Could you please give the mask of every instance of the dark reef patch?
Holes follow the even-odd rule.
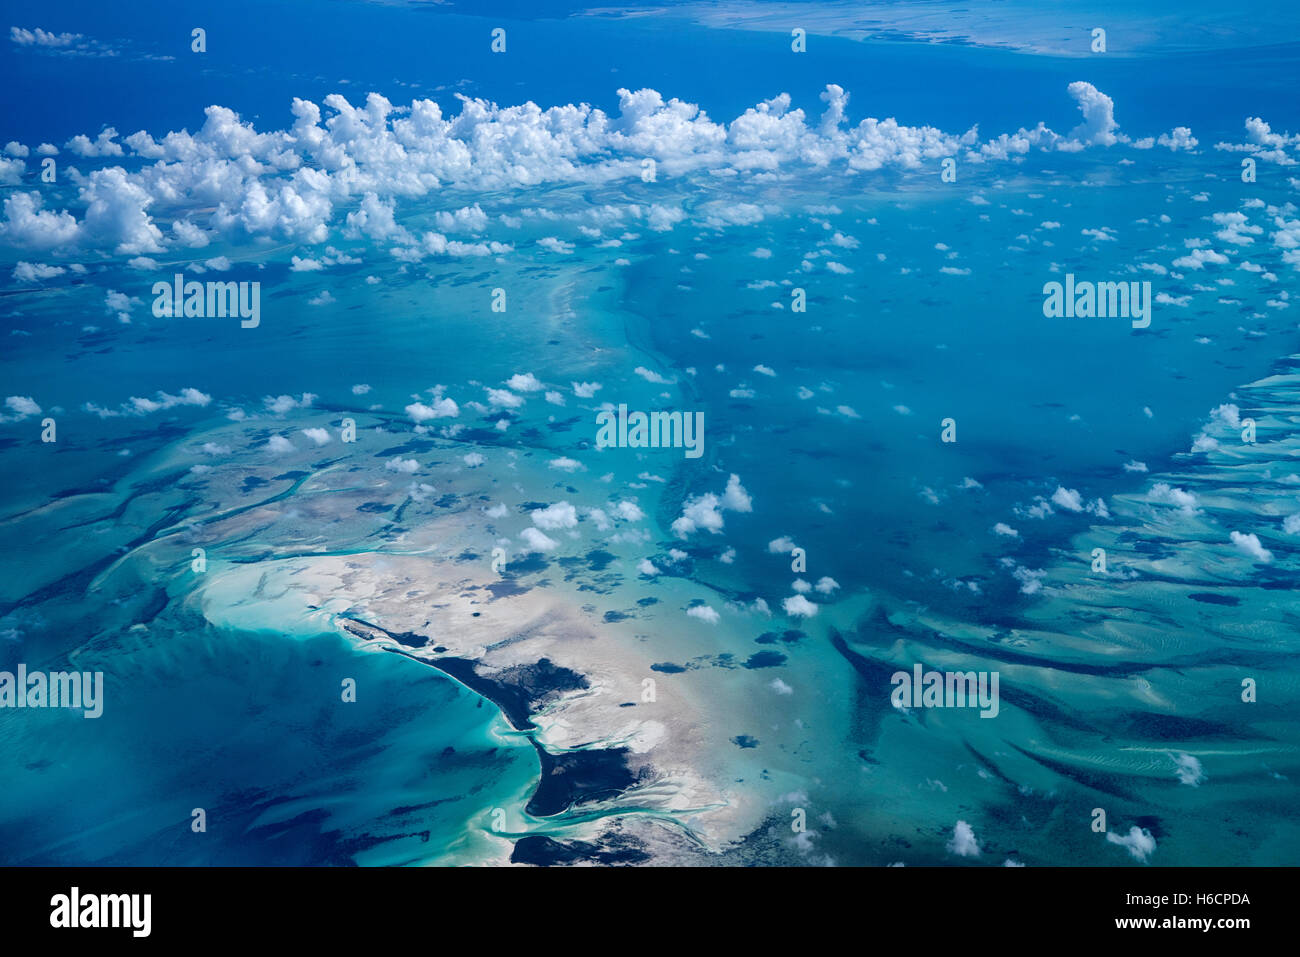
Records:
[[[1194,740],[1249,740],[1263,735],[1245,734],[1226,724],[1188,717],[1150,712],[1130,712],[1121,712],[1117,718],[1116,733],[1135,740],[1189,741]]]
[[[585,557],[590,564],[591,570],[599,572],[604,570],[610,563],[616,559],[616,555],[600,549],[596,549],[589,552]]]
[[[460,682],[479,696],[480,707],[485,699],[497,707],[516,731],[536,731],[530,716],[567,693],[590,687],[584,675],[543,658],[533,664],[522,664],[483,674],[477,661],[451,656],[428,659],[391,647],[392,652],[438,670]],[[635,771],[628,764],[629,751],[625,748],[597,749],[552,754],[530,738],[539,760],[541,772],[537,788],[525,808],[529,814],[540,817],[558,814],[575,805],[616,797],[651,773],[647,765]],[[342,619],[343,628],[366,641],[385,636],[401,642],[403,637],[356,619]],[[525,854],[534,853],[545,856],[545,845],[526,845]],[[443,761],[452,757],[444,752]]]
[[[512,579],[503,579],[498,581],[486,584],[484,588],[491,593],[493,600],[523,594],[531,589],[527,586],[522,586]]]
[[[685,672],[688,668],[669,662],[655,663],[650,666],[652,671],[670,674],[681,673]]]
[[[1240,599],[1234,596],[1211,593],[1191,593],[1186,596],[1192,600],[1204,603],[1211,604],[1229,606],[1236,606],[1240,604]]]
[[[549,563],[538,553],[529,553],[525,558],[510,562],[510,571],[517,575],[544,571],[549,567]]]
[[[591,801],[616,797],[638,781],[627,764],[628,749],[591,750],[567,752],[553,755],[538,746],[537,750],[542,769],[539,786],[525,808],[530,815],[543,817],[561,813],[571,806]]]
[[[606,865],[637,864],[650,860],[650,855],[644,851],[638,843],[620,836],[613,837],[605,848],[579,841],[559,842],[545,836],[535,835],[519,839],[510,858],[510,862],[540,866],[560,866],[580,863]]]

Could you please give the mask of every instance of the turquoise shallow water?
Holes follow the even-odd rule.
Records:
[[[869,114],[985,140],[1042,121],[1065,134],[1081,119],[1066,84],[1084,77],[1114,99],[1119,131],[1135,139],[1190,125],[1196,152],[1119,144],[960,162],[957,183],[940,181],[937,156],[876,169],[740,156],[736,126],[697,167],[675,155],[670,135],[630,152],[629,169],[547,179],[574,157],[537,158],[538,131],[501,138],[527,185],[477,180],[452,163],[435,187],[380,179],[354,190],[336,156],[309,162],[336,175],[324,232],[218,228],[231,202],[213,182],[147,207],[165,241],[147,250],[94,235],[44,246],[9,230],[1,251],[4,397],[13,397],[0,424],[0,666],[103,669],[108,693],[103,719],[39,710],[0,713],[0,858],[10,863],[399,864],[565,859],[836,863],[1290,864],[1300,838],[1290,820],[1300,738],[1294,721],[1295,427],[1295,182],[1261,151],[1296,156],[1293,39],[1279,26],[1266,50],[1255,35],[1106,59],[814,35],[819,55],[791,60],[782,33],[720,29],[681,18],[506,18],[515,55],[489,60],[478,42],[494,19],[345,3],[303,24],[300,3],[274,7],[261,34],[231,45],[241,8],[210,12],[213,51],[198,71],[169,47],[171,12],[126,31],[86,4],[62,4],[43,25],[119,44],[119,59],[9,45],[0,66],[39,92],[20,102],[9,84],[0,140],[59,143],[60,181],[43,188],[34,154],[4,197],[39,188],[46,208],[84,211],[85,176],[117,164],[148,181],[152,157],[78,156],[65,143],[77,133],[198,130],[211,101],[231,106],[263,130],[288,128],[290,97],[432,96],[452,116],[458,90],[506,104],[592,102],[618,116],[618,87],[653,86],[725,122],[783,90],[816,128],[827,82],[845,86],[851,124]],[[152,317],[151,283],[225,256],[233,265],[191,276],[262,282],[262,325]],[[1147,330],[1120,320],[1045,320],[1041,287],[1065,274],[1150,282],[1164,296]],[[931,668],[1001,670],[1001,714],[892,709],[888,676],[919,661]],[[704,412],[705,455],[594,448],[600,403]],[[342,627],[358,620],[490,662],[478,691]],[[483,255],[412,245],[356,226],[364,191],[393,200],[397,227],[502,247]],[[597,755],[556,773],[504,716],[520,693],[550,756]],[[675,535],[674,522],[735,475],[750,502],[695,514],[700,529]],[[528,799],[546,782],[581,801],[566,813],[542,816]],[[1088,827],[1094,807],[1106,808],[1116,837],[1143,830],[1156,849],[1108,840]],[[1278,138],[1240,151],[1246,116],[1265,116]],[[675,790],[651,772],[662,762],[713,787]],[[212,222],[207,246],[185,246],[173,223]],[[973,825],[981,855],[951,849],[956,821]],[[813,618],[789,610],[799,579],[820,610]],[[643,678],[655,679],[672,716],[645,707]],[[362,29],[383,43],[327,56]],[[789,831],[790,808],[807,809],[814,836]],[[656,182],[639,178],[643,151],[661,158]],[[189,571],[191,548],[208,550],[209,577]],[[806,550],[807,568],[794,572],[783,537]],[[512,570],[484,585],[495,547]],[[1260,156],[1258,181],[1240,180],[1243,155]],[[412,415],[450,396],[456,416]],[[1112,573],[1093,574],[1094,547],[1106,548]],[[1242,418],[1259,422],[1259,442],[1241,443]],[[38,440],[45,415],[58,421],[58,442]],[[640,656],[653,667],[625,675],[618,662]],[[357,146],[362,175],[385,161]],[[1259,682],[1258,702],[1240,700],[1242,679]],[[207,833],[189,829],[193,808],[207,810]],[[67,270],[32,279],[20,262]],[[952,416],[958,442],[938,439]]]
[[[221,632],[155,621],[150,629],[97,643],[82,665],[105,668],[107,713],[96,721],[51,710],[5,726],[5,860],[9,864],[201,865],[412,864],[450,852],[491,827],[486,781],[500,792],[530,787],[538,771],[532,749],[493,734],[502,721],[481,699],[421,665],[382,655],[358,655],[334,635],[291,641],[280,635]],[[357,682],[356,703],[342,702],[343,679]],[[205,811],[206,832],[192,831],[196,807]]]

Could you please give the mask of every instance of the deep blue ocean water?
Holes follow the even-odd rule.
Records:
[[[34,420],[5,421],[0,665],[85,659],[107,672],[109,711],[97,722],[54,711],[1,719],[0,860],[12,863],[396,864],[500,857],[487,813],[529,791],[538,759],[485,699],[417,661],[357,649],[328,622],[276,607],[277,579],[240,608],[266,630],[244,630],[198,610],[212,595],[165,572],[150,543],[219,515],[230,499],[171,467],[227,427],[233,408],[267,416],[264,397],[313,393],[321,413],[384,415],[385,442],[350,454],[326,446],[317,467],[346,463],[368,482],[417,446],[401,410],[417,393],[444,385],[466,410],[482,389],[528,371],[569,396],[564,408],[532,404],[506,432],[484,408],[464,415],[493,482],[524,503],[574,498],[577,483],[536,463],[569,455],[649,503],[660,534],[620,561],[686,548],[701,592],[778,607],[794,576],[767,543],[791,535],[809,554],[808,580],[830,576],[923,644],[948,622],[985,628],[1014,647],[1028,632],[1087,632],[1096,600],[1027,593],[1008,567],[1052,570],[1082,561],[1094,516],[1062,507],[1046,518],[1025,517],[1036,497],[1077,489],[1086,501],[1138,494],[1150,474],[1192,487],[1222,466],[1184,457],[1210,412],[1295,354],[1295,320],[1283,299],[1297,268],[1273,233],[1296,216],[1289,168],[1261,162],[1259,183],[1240,182],[1239,155],[1212,147],[1242,141],[1246,117],[1263,116],[1276,132],[1300,129],[1294,93],[1300,32],[1286,5],[1263,4],[1242,31],[1185,48],[1124,50],[1124,26],[1169,5],[1114,12],[1113,56],[1054,56],[1023,49],[811,35],[808,56],[790,56],[788,31],[711,28],[685,9],[656,17],[569,16],[578,10],[300,1],[219,5],[51,3],[35,14],[6,3],[9,23],[98,37],[116,56],[64,56],[9,43],[0,52],[0,141],[59,144],[61,166],[143,165],[139,159],[78,160],[63,145],[76,133],[199,130],[205,106],[223,104],[263,131],[290,127],[292,98],[433,98],[452,116],[458,93],[504,105],[589,103],[616,116],[620,86],[682,98],[721,123],[784,91],[815,122],[826,83],[848,89],[851,123],[869,115],[986,139],[1043,121],[1063,135],[1080,121],[1067,84],[1084,79],[1112,98],[1120,131],[1137,139],[1190,125],[1201,148],[1030,153],[1022,163],[963,164],[954,190],[912,169],[789,178],[664,177],[690,218],[671,233],[601,223],[608,248],[526,211],[551,208],[580,217],[607,204],[660,202],[663,190],[635,179],[579,185],[435,192],[402,206],[402,223],[481,202],[514,255],[405,264],[343,228],[344,198],[324,242],[221,236],[198,252],[172,246],[142,269],[114,251],[1,249],[4,396],[33,396],[61,422],[57,451],[36,442]],[[1287,589],[1222,610],[1212,626],[1253,640],[1249,655],[1161,594],[1121,601],[1120,623],[1156,617],[1186,645],[1163,678],[1125,676],[1122,690],[1071,687],[1069,668],[1025,689],[1009,721],[958,727],[929,750],[913,724],[880,732],[871,696],[807,704],[814,758],[756,751],[754,768],[778,767],[843,825],[821,845],[837,863],[890,863],[881,835],[926,833],[921,862],[944,859],[939,831],[982,808],[976,830],[1006,850],[1030,819],[1035,863],[1131,863],[1132,857],[1059,823],[1092,799],[1071,760],[1126,780],[1116,818],[1151,822],[1167,860],[1196,864],[1289,862],[1298,836],[1286,821],[1299,743],[1292,714],[1203,714],[1207,689],[1239,684],[1233,656],[1270,674],[1274,709],[1298,694],[1286,651]],[[710,448],[702,463],[594,456],[587,412],[569,385],[601,380],[601,400],[704,409]],[[192,261],[225,254],[237,264],[229,277],[262,281],[265,322],[254,340],[232,325],[165,323],[148,316],[149,284]],[[1153,326],[1043,319],[1041,285],[1064,273],[1144,279],[1192,304],[1157,306]],[[303,503],[291,532],[221,541],[222,562],[251,562],[265,549],[384,550],[391,528],[368,537]],[[1218,230],[1210,214],[1242,208],[1262,230],[1234,253],[1274,276],[1227,267],[1161,277],[1138,264],[1169,263]],[[668,530],[687,496],[720,490],[730,472],[742,476],[755,511],[727,515],[726,536],[675,541]],[[1222,513],[1260,533],[1277,560],[1263,578],[1286,580],[1296,560],[1274,500],[1257,517],[1247,482]],[[790,652],[785,681],[848,668],[818,621],[785,621],[815,636]],[[1187,555],[1206,556],[1203,590],[1250,585],[1215,565],[1228,530],[1162,529]],[[216,398],[211,405],[104,419],[84,410],[189,387]],[[955,740],[1009,763],[1028,750],[1020,786],[992,797]],[[1173,729],[1104,703],[1152,679],[1151,712],[1190,719]],[[39,289],[10,277],[20,261],[90,264]],[[834,622],[887,662],[893,640],[877,618]],[[709,202],[763,206],[761,222],[722,228],[703,223]],[[1255,814],[1230,853],[1210,842],[1225,807]],[[834,232],[853,237],[833,254],[851,273],[799,265]],[[1208,780],[1188,786],[1164,762],[1200,746]],[[289,256],[321,256],[329,245],[357,258],[321,272],[293,272]],[[1113,510],[1122,544],[1145,544],[1158,522]],[[573,257],[547,258],[531,241],[551,234],[579,244]],[[105,307],[106,289],[140,298],[129,325]],[[800,281],[810,289],[807,315],[773,308]],[[885,812],[879,798],[924,788],[914,807]],[[511,314],[493,317],[485,290],[509,287]],[[445,454],[419,477],[441,487],[455,458]],[[192,808],[208,810],[206,844],[189,839]],[[616,599],[659,593],[629,572]],[[270,417],[257,441],[310,423]],[[934,441],[947,416],[959,420],[955,447]],[[488,52],[489,30],[507,29],[509,55]],[[36,158],[5,194],[36,187]],[[76,189],[62,180],[49,205],[76,205]],[[1293,414],[1284,404],[1270,414],[1282,443]],[[188,52],[191,27],[207,29],[208,53]],[[1156,640],[1128,654],[1170,664]],[[345,677],[362,688],[355,706],[338,701]],[[528,219],[520,234],[498,229],[504,215]],[[1264,478],[1284,482],[1285,447]],[[1087,244],[1079,236],[1105,226],[1116,237]],[[281,489],[241,488],[242,505]],[[647,382],[638,365],[673,381]]]

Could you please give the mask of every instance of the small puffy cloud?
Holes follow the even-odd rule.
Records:
[[[949,853],[963,857],[975,857],[980,855],[981,851],[972,827],[965,820],[958,820],[955,825],[953,835],[946,845],[946,849]]]
[[[470,232],[479,233],[486,229],[488,224],[488,217],[477,203],[472,206],[461,208],[453,212],[440,211],[435,216],[435,226],[444,233],[459,232]]]
[[[1149,501],[1177,506],[1183,513],[1191,514],[1196,511],[1197,500],[1194,494],[1180,488],[1171,487],[1168,483],[1156,483],[1148,494]]]
[[[1203,269],[1206,263],[1218,265],[1226,264],[1229,260],[1227,256],[1214,250],[1206,248],[1199,248],[1190,250],[1188,255],[1175,259],[1172,265],[1176,268],[1196,271]]]
[[[1246,554],[1262,563],[1272,562],[1272,553],[1262,546],[1257,535],[1253,533],[1242,533],[1238,531],[1231,531],[1230,539],[1233,545]]]
[[[523,529],[519,536],[532,550],[542,552],[549,552],[558,548],[558,543],[538,529],[533,527]]]
[[[431,405],[418,402],[407,405],[404,410],[411,419],[418,424],[433,419],[458,417],[459,409],[455,401],[449,398],[444,397],[436,399]]]
[[[741,226],[757,224],[764,218],[763,210],[756,204],[719,201],[703,203],[699,211],[703,215],[705,225],[716,228],[731,226]]]
[[[619,518],[633,522],[638,522],[644,519],[645,515],[642,509],[632,502],[628,501],[620,501],[615,508]]]
[[[282,415],[296,408],[307,408],[311,406],[316,397],[313,393],[304,393],[298,398],[289,395],[269,396],[264,397],[263,402],[268,411],[277,415]]]
[[[541,509],[535,509],[530,514],[535,525],[542,529],[551,530],[575,527],[578,522],[577,509],[565,500]]]
[[[1021,566],[1015,566],[1012,571],[1013,576],[1021,583],[1020,593],[1028,595],[1038,594],[1042,587],[1042,580],[1045,576],[1046,572],[1040,569],[1031,569]]]
[[[294,451],[294,447],[288,439],[279,435],[274,435],[267,441],[267,447],[269,451],[275,454],[285,453]]]
[[[57,34],[40,28],[27,29],[16,26],[10,26],[10,38],[12,42],[20,46],[25,46],[53,48],[67,48],[82,39],[84,35],[66,32]]]
[[[1246,215],[1240,212],[1221,212],[1213,214],[1211,218],[1214,223],[1222,227],[1215,235],[1220,241],[1235,245],[1252,245],[1255,237],[1263,233],[1262,227],[1249,224]]]
[[[563,241],[555,237],[545,237],[537,241],[538,245],[547,250],[554,253],[564,255],[572,253],[575,248],[574,244]]]
[[[116,129],[109,127],[101,131],[93,142],[85,135],[76,135],[66,143],[65,147],[78,156],[85,158],[118,157],[125,155],[121,145],[114,141],[118,135]]]
[[[105,312],[116,317],[119,322],[129,324],[131,310],[135,307],[140,305],[141,301],[137,298],[110,289],[106,291],[105,302]]]
[[[1235,431],[1241,427],[1240,409],[1236,404],[1226,403],[1218,406],[1210,411],[1211,422],[1221,424],[1230,430]]]
[[[1148,829],[1132,826],[1127,836],[1120,836],[1113,832],[1107,832],[1107,841],[1126,848],[1137,861],[1145,864],[1156,848],[1156,841]]]
[[[1091,228],[1093,229],[1086,228],[1081,230],[1081,234],[1100,242],[1113,241],[1117,241],[1115,236],[1111,234],[1114,232],[1106,228],[1099,229]]]
[[[681,516],[672,523],[672,530],[681,538],[685,538],[699,530],[706,530],[712,534],[718,534],[724,526],[725,522],[720,510],[718,497],[711,493],[690,498],[684,503]]]
[[[507,387],[516,392],[533,392],[542,391],[544,387],[532,372],[524,374],[514,374],[506,383]]]
[[[1172,151],[1182,150],[1187,151],[1194,150],[1198,144],[1198,140],[1193,136],[1190,128],[1180,126],[1167,133],[1160,135],[1156,141],[1159,145],[1167,147]]]
[[[387,470],[403,474],[412,474],[418,470],[420,466],[417,460],[409,458],[404,459],[399,456],[386,462],[385,467]]]
[[[752,500],[748,493],[743,487],[738,476],[733,473],[729,477],[722,499],[722,508],[747,513],[752,511]]]
[[[803,618],[816,616],[819,606],[808,600],[803,594],[796,594],[785,599],[782,604],[785,613],[790,616]]]
[[[635,374],[641,377],[647,381],[656,384],[662,384],[667,385],[674,384],[674,380],[666,378],[660,374],[642,366],[639,366],[634,369]]]
[[[19,261],[15,267],[12,274],[15,279],[21,282],[34,283],[57,277],[67,272],[64,267]]]
[[[1068,134],[1069,139],[1085,145],[1112,146],[1119,140],[1114,131],[1119,127],[1114,118],[1114,104],[1112,99],[1086,81],[1076,81],[1069,84],[1068,92],[1075,100],[1083,116],[1083,122]]]
[[[1059,486],[1051,497],[1051,501],[1055,504],[1070,511],[1081,512],[1084,507],[1078,490],[1068,489]]]
[[[206,407],[211,401],[211,396],[191,387],[182,389],[178,394],[173,395],[161,391],[157,393],[154,399],[145,399],[133,397],[129,400],[133,405],[145,412],[149,412],[181,406],[187,406]]]
[[[686,614],[691,617],[696,618],[710,624],[717,624],[720,619],[719,613],[714,609],[707,605],[701,604],[692,606],[686,610]]]
[[[13,417],[0,416],[0,420],[15,421],[26,417],[41,414],[41,407],[29,396],[10,396],[5,399],[5,407],[14,413]]]
[[[672,530],[681,538],[687,538],[696,531],[704,530],[717,535],[724,526],[723,510],[742,512],[752,512],[752,501],[737,475],[731,474],[722,496],[710,493],[688,498],[684,504],[681,516],[672,523]]]
[[[1175,764],[1174,773],[1181,783],[1195,788],[1206,779],[1201,763],[1196,757],[1186,753],[1180,753],[1175,755],[1170,755]]]
[[[319,446],[323,446],[331,441],[331,435],[326,429],[317,427],[301,430],[303,435]]]
[[[38,193],[26,193],[15,193],[7,197],[3,202],[4,218],[0,223],[0,239],[12,245],[28,249],[50,249],[71,244],[82,234],[82,225],[67,211],[54,212],[42,209],[42,198]]]
[[[171,394],[161,391],[157,392],[154,398],[132,396],[116,410],[105,408],[92,403],[87,403],[83,406],[84,410],[103,418],[110,418],[126,416],[143,416],[157,411],[185,406],[206,407],[211,401],[211,396],[191,387],[183,388],[178,394]]]
[[[526,400],[522,397],[508,390],[497,389],[486,387],[489,404],[495,408],[517,408],[523,405]]]

